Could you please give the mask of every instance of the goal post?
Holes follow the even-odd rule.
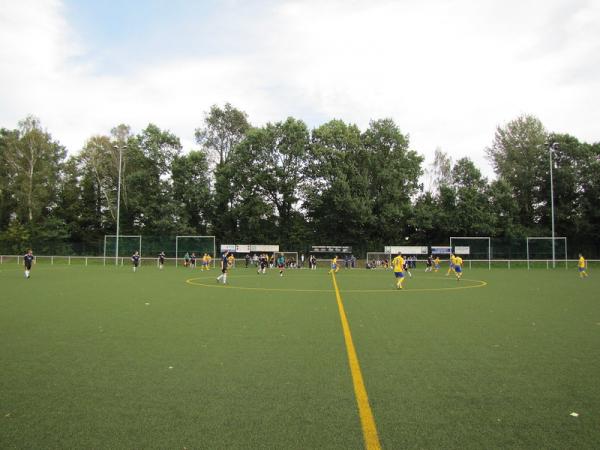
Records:
[[[530,269],[530,265],[536,260],[548,260],[552,261],[552,267],[555,268],[558,253],[557,251],[557,241],[562,243],[563,257],[560,257],[561,260],[564,260],[565,268],[568,268],[567,251],[567,237],[526,237],[527,247],[527,268]]]
[[[123,257],[130,257],[136,250],[140,256],[140,264],[141,266],[142,246],[142,235],[104,235],[103,265],[106,265],[106,258],[114,258],[118,263],[118,259],[121,258],[120,264],[123,265]],[[117,237],[119,245],[118,256],[116,252]]]
[[[298,268],[299,261],[298,256],[298,252],[276,252],[275,255],[275,260],[281,255],[283,255],[285,260],[285,264],[286,268]]]
[[[450,246],[454,254],[456,254],[460,256],[467,255],[473,260],[487,260],[488,264],[488,269],[491,270],[491,260],[492,254],[491,241],[491,237],[453,236],[450,239]]]
[[[366,262],[365,267],[373,269],[380,268],[386,268],[386,261],[387,263],[387,267],[390,267],[392,254],[389,252],[367,252],[366,258]]]
[[[197,260],[201,260],[204,253],[206,253],[211,256],[213,268],[215,264],[216,254],[216,243],[215,236],[199,236],[195,235],[181,236],[177,235],[175,242],[175,257],[176,261],[174,265],[178,266],[179,259],[184,257],[186,253],[190,255],[195,252]]]

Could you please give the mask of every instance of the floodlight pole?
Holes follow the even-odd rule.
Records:
[[[550,192],[551,202],[551,224],[552,246],[552,257],[553,269],[556,268],[555,241],[555,225],[554,206],[553,183],[553,161],[552,157],[553,151],[558,148],[558,143],[555,142],[549,145],[549,150],[550,172],[550,186],[551,194]]]
[[[121,180],[122,156],[122,146],[118,144],[113,147],[119,150],[119,157],[118,178],[117,201],[117,206],[116,229],[116,234],[115,265],[118,266],[119,242],[120,220],[120,202]]]

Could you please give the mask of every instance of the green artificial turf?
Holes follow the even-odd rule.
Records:
[[[275,270],[259,277],[253,269],[235,268],[230,274],[227,288],[216,284],[216,269],[209,273],[182,268],[145,266],[135,274],[128,268],[37,263],[28,281],[17,264],[0,264],[0,448],[363,448],[363,439],[333,285],[325,270],[293,270],[280,277]],[[394,289],[394,277],[389,271],[342,270],[336,275],[383,448],[597,448],[600,436],[600,280],[594,274],[582,281],[575,270],[467,270],[461,283],[441,272],[430,274],[418,269],[400,292]]]

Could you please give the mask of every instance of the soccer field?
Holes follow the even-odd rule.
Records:
[[[216,283],[217,270],[206,272],[184,268],[144,266],[135,274],[127,267],[49,265],[41,263],[34,266],[31,279],[25,279],[18,264],[0,265],[0,448],[295,448],[365,448],[365,443],[341,316],[332,276],[325,270],[289,270],[281,278],[275,269],[259,277],[253,268],[231,270],[227,287]],[[462,282],[441,273],[414,272],[402,291],[394,290],[394,275],[386,270],[341,270],[335,277],[370,406],[379,444],[384,448],[574,448],[598,448],[600,436],[600,277],[579,278],[576,270],[466,270]]]

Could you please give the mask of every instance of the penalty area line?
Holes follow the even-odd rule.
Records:
[[[373,414],[370,406],[367,393],[358,359],[352,338],[350,328],[345,311],[340,293],[334,273],[332,271],[332,278],[341,321],[350,369],[363,433],[365,448],[369,450],[380,450],[381,448]]]

